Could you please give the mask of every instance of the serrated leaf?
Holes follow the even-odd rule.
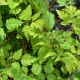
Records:
[[[18,60],[21,58],[22,54],[22,49],[20,49],[16,51],[13,55],[13,59]]]
[[[32,65],[32,69],[31,70],[33,74],[38,75],[39,75],[42,69],[41,65],[37,63],[35,63]]]
[[[46,64],[45,66],[44,64],[44,71],[47,73],[52,73],[54,69],[53,66],[52,61],[50,59]]]
[[[17,69],[20,68],[20,64],[17,62],[13,62],[12,65],[12,67]]]
[[[45,80],[45,74],[41,73],[38,75],[38,77],[39,79],[44,80]]]
[[[69,73],[73,73],[71,72],[76,69],[76,65],[78,68],[78,63],[79,63],[78,59],[72,54],[68,52],[65,52],[63,56],[64,56],[62,59],[62,60],[65,64],[66,69]],[[68,67],[68,65],[69,65],[69,66]]]
[[[4,39],[6,36],[6,35],[3,28],[0,28],[0,37],[3,41]]]
[[[65,6],[66,4],[66,0],[57,0],[57,1],[59,4],[59,6]]]
[[[7,0],[7,2],[10,8],[13,9],[19,5],[19,2],[17,2],[13,0]]]
[[[6,0],[0,0],[0,5],[7,5],[7,4]]]
[[[56,80],[57,79],[55,75],[53,74],[48,74],[47,79],[48,80]]]
[[[39,5],[33,0],[27,0],[30,4],[33,10],[36,12],[39,10]]]
[[[47,59],[44,58],[48,51],[48,48],[46,47],[41,47],[38,52],[38,56],[40,64],[42,64],[42,62],[43,62]]]
[[[22,65],[26,66],[30,65],[39,59],[28,54],[24,54],[21,59],[21,61]]]
[[[45,21],[43,19],[40,19],[36,20],[36,21],[31,23],[31,26],[36,28],[37,29],[43,30],[43,29],[45,25]]]
[[[0,50],[1,53],[5,58],[9,56],[9,53],[6,48],[2,47]]]
[[[11,44],[9,44],[4,47],[8,50],[11,50],[12,48]]]
[[[22,66],[22,69],[25,74],[29,73],[28,72],[28,68],[24,66]]]
[[[28,77],[25,79],[30,80],[36,80],[36,79],[30,76],[26,76]]]
[[[77,51],[78,56],[80,53],[80,44],[78,44]]]
[[[40,17],[41,12],[38,12],[32,16],[32,21],[34,21]]]
[[[80,14],[80,10],[76,10],[74,13],[74,16],[79,16]]]
[[[56,53],[54,52],[48,52],[45,56],[44,58],[47,58],[52,56],[53,57],[57,56],[56,55]]]
[[[60,44],[60,47],[64,49],[70,49],[71,48],[71,44],[69,42],[65,42],[62,44]]]
[[[46,20],[45,21],[45,27],[48,31],[52,30],[55,23],[55,18],[54,14],[50,13],[52,12],[46,11],[45,14],[42,15],[42,19]]]
[[[2,76],[2,79],[4,80],[8,80],[8,74],[7,76],[6,74]],[[1,79],[0,78],[0,80],[1,80]]]
[[[71,51],[72,53],[76,53],[76,49],[75,46],[71,46]]]
[[[31,20],[32,13],[32,9],[30,5],[28,5],[26,9],[22,11],[19,15],[19,18],[22,20]]]
[[[15,14],[19,14],[21,10],[21,8],[19,7],[17,7],[13,9],[10,9],[10,13]]]
[[[11,32],[18,29],[19,25],[20,27],[22,23],[20,20],[13,18],[9,18],[11,19],[6,20],[6,26],[9,32]]]
[[[60,10],[56,10],[57,12],[57,13],[61,19],[66,20],[64,19],[68,18],[69,15],[65,12]]]

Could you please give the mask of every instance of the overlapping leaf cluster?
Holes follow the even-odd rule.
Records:
[[[79,40],[74,39],[72,36],[74,33],[80,36],[79,24],[80,18],[80,10],[75,10],[77,9],[73,6],[69,6],[64,9],[62,10],[64,11],[57,10],[57,12],[59,16],[63,21],[61,24],[62,25],[67,25],[72,24],[72,29],[71,31],[67,31],[65,32],[61,30],[55,31],[57,30],[53,30],[53,27],[55,23],[55,15],[51,13],[47,10],[47,6],[45,5],[45,1],[41,0],[0,0],[0,80],[9,80],[13,79],[14,80],[64,80],[62,79],[67,80],[69,79],[69,74],[70,74],[76,70],[80,71],[80,61],[78,55],[80,55],[80,44]],[[49,4],[46,1],[47,5]]]

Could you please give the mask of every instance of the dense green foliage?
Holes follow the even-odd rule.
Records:
[[[80,10],[78,10],[75,6],[71,5],[75,3],[75,1],[73,0],[69,0],[69,2],[65,5],[66,2],[66,0],[58,0],[59,5],[62,6],[66,5],[65,6],[65,8],[61,10],[56,10],[56,11],[58,15],[61,20],[61,27],[62,25],[65,27],[71,27],[71,29],[71,30],[64,31],[62,30],[54,30],[53,27],[55,24],[55,15],[48,11],[47,7],[49,4],[47,0],[4,0],[0,0],[0,80],[70,80],[70,75],[73,73],[77,75],[73,75],[73,76],[75,80],[79,80],[80,79],[79,76],[77,78],[78,73],[76,73],[80,71],[80,56],[79,58],[80,52],[80,42],[79,40],[72,37],[73,34],[76,34],[79,38],[80,40]],[[70,25],[71,23],[71,26],[68,26],[66,25]]]

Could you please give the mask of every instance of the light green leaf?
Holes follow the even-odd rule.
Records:
[[[30,65],[39,59],[35,57],[34,57],[29,54],[24,54],[21,59],[21,61],[22,65],[26,66]]]
[[[74,16],[79,16],[80,14],[80,10],[76,10],[74,13]]]
[[[4,39],[6,36],[6,35],[3,28],[0,28],[0,37],[3,41]]]
[[[57,13],[61,19],[66,20],[64,19],[68,18],[69,14],[68,16],[68,13],[65,12],[60,10],[56,10],[57,12]]]
[[[43,29],[45,25],[45,21],[43,19],[40,19],[36,20],[36,21],[31,23],[31,26],[36,28],[37,29],[43,30]]]
[[[6,26],[9,32],[11,32],[18,29],[19,25],[20,27],[22,23],[20,20],[13,18],[9,18],[11,19],[6,20]]]
[[[53,74],[48,74],[47,79],[48,80],[57,80],[56,76]]]
[[[38,77],[39,79],[44,80],[45,80],[45,74],[41,73],[38,75]]]
[[[10,8],[12,9],[18,6],[19,4],[20,3],[13,0],[7,0],[7,2]]]
[[[38,56],[40,64],[42,64],[42,62],[43,62],[47,59],[44,58],[47,53],[48,53],[49,48],[45,47],[41,47],[38,52]]]
[[[2,77],[3,80],[8,80],[8,75],[4,74]],[[0,78],[0,80],[1,80],[1,79]]]
[[[40,64],[36,63],[35,62],[32,66],[32,69],[31,70],[33,74],[38,75],[41,73],[42,68]]]
[[[76,53],[76,49],[75,46],[71,46],[71,51],[72,53]]]
[[[0,5],[7,5],[7,4],[6,0],[0,0]]]
[[[22,11],[19,15],[19,18],[22,20],[31,20],[32,12],[31,6],[29,4],[26,9]]]
[[[2,47],[0,50],[1,53],[5,58],[9,56],[9,52],[5,49],[7,48]]]
[[[54,52],[48,52],[45,56],[44,58],[47,58],[53,56],[51,57],[56,57],[56,53]]]
[[[12,48],[11,44],[9,44],[4,47],[8,50],[11,50]]]
[[[60,6],[65,6],[66,4],[66,0],[57,0],[57,2],[58,2]]]
[[[22,66],[22,69],[25,74],[29,73],[28,72],[28,68],[24,66]]]
[[[10,13],[15,14],[19,14],[21,10],[21,8],[19,7],[17,7],[13,9],[10,9]]]
[[[16,51],[13,55],[13,59],[18,60],[21,58],[22,54],[22,49],[20,49]]]
[[[55,18],[54,14],[50,13],[52,12],[46,11],[45,14],[42,15],[42,19],[46,20],[45,21],[45,24],[46,28],[48,31],[53,29],[53,27],[55,23]]]
[[[30,80],[36,80],[36,79],[30,76],[26,76],[28,77],[25,79]]]
[[[54,69],[53,66],[52,61],[50,59],[46,64],[45,66],[44,64],[44,71],[47,73],[52,73]]]
[[[78,44],[77,51],[78,56],[80,53],[80,44]]]
[[[60,44],[60,47],[64,49],[70,49],[71,48],[71,44],[69,42],[65,42],[62,44]]]
[[[20,64],[17,62],[13,62],[12,65],[12,67],[17,69],[20,68]]]
[[[32,16],[32,21],[34,21],[40,17],[41,12],[38,12]]]
[[[0,61],[1,65],[6,66],[6,63],[3,55],[0,54]]]

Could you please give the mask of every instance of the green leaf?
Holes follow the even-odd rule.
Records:
[[[57,0],[57,2],[58,2],[60,6],[65,6],[66,4],[66,0]]]
[[[10,8],[12,9],[18,6],[19,4],[20,3],[13,0],[7,0],[7,2]]]
[[[47,73],[52,73],[54,69],[53,66],[52,61],[50,59],[46,64],[45,66],[44,64],[44,71]]]
[[[22,54],[22,49],[20,49],[16,51],[13,55],[13,59],[18,60],[21,58]]]
[[[47,59],[44,58],[48,51],[48,48],[46,47],[41,47],[38,52],[38,56],[40,64],[42,64],[42,62],[43,62]]]
[[[21,8],[19,7],[17,7],[13,9],[10,9],[10,13],[15,14],[19,14],[21,12]]]
[[[5,49],[7,48],[2,47],[0,50],[1,53],[5,58],[9,56],[9,52]]]
[[[65,52],[63,55],[62,61],[65,63],[66,70],[70,73],[71,73],[76,69],[76,65],[78,67],[79,60],[78,62],[78,60],[75,56],[68,52]]]
[[[80,14],[80,10],[76,10],[74,13],[74,16],[79,16]]]
[[[6,35],[3,28],[0,28],[0,37],[3,41],[4,39],[6,36]]]
[[[6,0],[0,0],[0,5],[7,5],[7,4]]]
[[[32,16],[32,21],[34,21],[40,17],[41,12],[38,12]]]
[[[54,52],[48,52],[45,56],[44,58],[52,57],[56,57],[56,53]]]
[[[8,80],[8,75],[3,75],[2,78],[4,80]],[[1,80],[1,79],[0,78],[0,80]]]
[[[13,68],[19,69],[20,68],[20,64],[17,62],[13,62],[12,65]]]
[[[0,54],[0,62],[2,66],[6,66],[6,63],[3,55]]]
[[[75,46],[71,46],[71,51],[72,53],[76,53],[76,49]]]
[[[54,14],[50,13],[52,12],[46,11],[45,14],[42,15],[42,19],[46,20],[45,21],[45,27],[48,31],[53,29],[53,27],[55,23],[55,18]]]
[[[31,6],[29,4],[26,9],[22,11],[19,15],[19,18],[22,20],[31,20],[32,12]]]
[[[21,61],[22,65],[26,66],[30,65],[39,59],[35,57],[34,57],[29,54],[24,54],[21,59]]]
[[[80,44],[78,44],[77,51],[78,56],[80,53]]]
[[[41,72],[38,76],[39,79],[44,80],[45,80],[45,75],[42,73]]]
[[[68,13],[65,12],[60,10],[56,10],[57,12],[57,13],[61,19],[66,20],[64,19],[68,18],[69,14],[68,16]]]
[[[60,44],[60,47],[64,49],[70,49],[71,48],[71,44],[69,42],[65,42],[62,44]]]
[[[38,75],[41,73],[42,68],[40,64],[36,63],[35,62],[32,66],[32,69],[31,70],[33,74]]]
[[[43,19],[40,19],[36,20],[36,21],[31,23],[31,26],[36,28],[37,30],[39,27],[40,30],[44,30],[43,29],[45,25],[45,21]]]
[[[56,80],[56,76],[53,74],[49,74],[48,73],[47,80]]]
[[[25,74],[29,73],[28,72],[28,68],[24,66],[22,66],[22,69]]]
[[[19,80],[17,79],[21,80],[19,79],[20,77],[23,73],[21,69],[22,68],[10,68],[6,70],[6,74],[9,76],[14,78],[14,80]]]
[[[28,77],[25,79],[30,80],[36,80],[36,79],[30,76],[26,76]]]
[[[38,12],[39,10],[39,5],[33,0],[28,0],[26,1],[30,2],[30,4],[32,8],[35,12]]]
[[[22,23],[20,20],[13,18],[9,18],[11,19],[7,19],[6,22],[6,26],[9,32],[11,32],[18,29],[19,25],[20,27]]]
[[[11,44],[9,44],[4,47],[8,50],[11,50],[12,48]]]
[[[2,17],[0,13],[0,28],[3,26]]]

